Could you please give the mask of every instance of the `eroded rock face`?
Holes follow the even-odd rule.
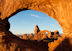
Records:
[[[55,30],[53,35],[51,35],[52,37],[50,38],[54,39],[58,39],[58,37],[60,37],[58,30]]]
[[[64,34],[71,34],[72,32],[72,25],[71,27],[72,23],[72,21],[71,23],[72,19],[72,13],[71,15],[72,11],[70,10],[72,10],[71,6],[72,8],[72,3],[71,5],[72,1],[70,0],[65,0],[67,1],[63,0],[16,0],[18,1],[14,0],[0,0],[0,17],[3,21],[6,17],[8,18],[12,16],[22,10],[25,10],[30,9],[40,11],[45,13],[58,21],[59,25],[62,27]]]
[[[62,37],[58,37],[58,40],[54,40],[54,42],[48,43],[48,44],[49,49],[47,50],[52,51],[71,51],[72,49],[72,39],[71,41],[72,37],[72,36],[66,35],[62,35]]]
[[[9,24],[7,19],[6,21],[6,17],[8,19],[12,16],[19,12],[19,11],[26,10],[30,9],[40,11],[45,13],[58,21],[59,25],[62,27],[64,34],[72,34],[72,13],[71,15],[72,11],[71,12],[72,8],[72,0],[0,0],[0,19],[1,17],[0,24],[0,43],[3,43],[1,44],[0,45],[0,51],[5,51],[5,50],[9,51],[13,51],[10,49],[17,50],[15,51],[19,50],[20,51],[20,49],[24,50],[25,51],[26,48],[30,48],[30,46],[25,46],[24,42],[22,44],[22,41],[20,40],[10,32],[8,31],[9,29]],[[50,47],[52,48],[48,48],[52,51],[53,50],[58,51],[58,49],[63,49],[60,51],[64,50],[62,51],[66,50],[64,51],[68,50],[66,51],[72,50],[72,42],[71,44],[72,41],[71,40],[72,38],[67,37],[69,38],[62,40],[61,39],[63,38],[59,39],[60,40],[55,41],[55,43],[53,43],[51,43],[49,47]],[[32,51],[36,51],[34,50],[38,51],[38,50],[34,49],[36,48],[32,49],[31,47]],[[70,46],[67,46],[68,42]],[[42,51],[40,49],[39,51]],[[42,50],[44,51],[45,51],[47,50]],[[13,42],[15,43],[10,43]],[[60,46],[57,45],[59,45],[60,43]],[[54,48],[57,47],[59,48]],[[56,44],[56,42],[58,43]],[[24,46],[22,46],[23,44]],[[64,43],[61,43],[62,42]],[[15,44],[16,43],[18,44]],[[52,45],[54,46],[51,46]]]

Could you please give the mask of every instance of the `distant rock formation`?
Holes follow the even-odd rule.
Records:
[[[56,30],[55,29],[54,34],[59,34],[59,32],[60,31]]]
[[[38,25],[35,25],[34,33],[36,34],[40,31]]]
[[[36,24],[35,28],[34,32],[35,30],[35,35],[33,36],[32,32],[29,37],[25,34],[24,36],[23,34],[23,39],[32,40],[37,40],[38,42],[43,40],[47,42],[50,42],[58,39],[58,37],[60,37],[58,30],[56,30],[53,32],[46,30],[44,30],[40,31],[38,27],[38,24],[37,26]]]
[[[23,37],[23,39],[28,40],[28,38],[27,34],[24,34]]]
[[[36,33],[34,36],[34,40],[38,40],[38,35]]]
[[[45,33],[49,31],[47,30],[43,30],[39,32],[38,31],[38,36],[42,36],[40,38],[42,41],[44,38],[48,38],[47,37]]]
[[[34,39],[39,40],[43,40],[44,38],[48,38],[47,37],[45,33],[49,31],[45,30],[42,30],[44,31],[39,31],[36,35],[35,33]]]
[[[33,34],[31,33],[29,37],[30,40],[33,39]]]
[[[35,34],[34,39],[37,40],[42,40],[47,38],[47,37],[51,39],[57,39],[59,36],[60,38],[59,33],[56,29],[54,32],[53,32],[46,30],[44,30],[40,31],[38,27],[38,25],[36,25],[35,28],[34,32]],[[44,34],[47,33],[48,33],[48,35]]]

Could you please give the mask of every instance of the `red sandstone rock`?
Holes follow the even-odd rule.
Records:
[[[27,40],[28,38],[27,34],[25,34],[22,36],[24,37],[22,38]]]
[[[45,51],[43,50],[48,51],[46,50],[48,49],[44,48],[44,45],[46,48],[46,45],[48,45],[44,43],[40,43],[29,41],[23,40],[18,37],[14,35],[9,31],[6,29],[6,24],[4,23],[3,22],[0,18],[0,51]]]
[[[36,33],[34,36],[34,40],[38,40],[38,35]]]
[[[49,31],[48,34],[48,38],[51,38],[51,31]]]
[[[33,39],[33,34],[31,33],[29,37],[29,39]]]
[[[44,31],[40,31],[36,34],[38,35],[35,35],[38,40],[42,40],[48,37],[46,35],[45,33],[49,31],[47,30],[42,30]],[[34,36],[34,38],[35,38],[35,37]]]
[[[48,43],[48,45],[49,49],[47,50],[52,51],[71,51],[72,49],[72,39],[71,41],[72,37],[68,35],[62,35],[66,37],[58,37],[58,40],[54,40],[54,42]]]
[[[58,37],[60,37],[58,30],[55,30],[53,35],[50,36],[52,36],[51,39],[58,39]]]
[[[48,37],[44,34],[42,37],[42,39],[46,39]]]
[[[40,31],[38,25],[35,25],[34,33],[36,34]]]
[[[59,25],[62,27],[64,34],[69,34],[70,33],[71,35],[72,31],[72,25],[71,27],[72,23],[71,20],[72,22],[72,16],[71,12],[72,14],[71,8],[72,10],[71,6],[72,6],[71,2],[72,2],[71,0],[65,0],[67,1],[63,0],[17,0],[19,1],[11,0],[0,0],[0,17],[3,21],[5,18],[9,18],[19,12],[19,11],[26,10],[30,9],[40,11],[45,13],[58,21]]]
[[[55,29],[54,34],[59,34],[59,32],[60,31],[56,30]]]

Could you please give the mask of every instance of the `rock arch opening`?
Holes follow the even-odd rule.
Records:
[[[11,25],[10,26],[11,26],[10,31],[13,32],[13,34],[25,34],[25,33],[34,33],[34,27],[35,27],[35,25],[38,25],[41,30],[49,30],[49,31],[55,31],[56,30],[60,31],[60,33],[63,33],[61,27],[58,25],[58,22],[55,19],[53,19],[45,14],[46,14],[38,11],[34,11],[34,10],[25,10],[25,11],[22,11],[10,18],[9,18],[9,21]],[[33,29],[31,30],[31,29]],[[29,28],[29,29],[28,29]],[[18,31],[17,30],[18,30]],[[18,33],[17,33],[18,32]]]
[[[71,17],[71,14],[68,14],[71,13],[70,9],[71,7],[70,6],[67,6],[67,4],[66,3],[68,3],[70,5],[70,2],[68,2],[66,1],[66,3],[63,4],[64,1],[60,1],[60,0],[57,1],[53,1],[53,0],[43,0],[41,1],[39,0],[37,1],[37,0],[34,0],[32,1],[32,0],[18,0],[18,1],[12,1],[10,0],[10,1],[7,1],[5,0],[5,1],[0,1],[1,2],[1,10],[0,11],[1,14],[0,16],[1,19],[4,20],[6,17],[8,18],[12,16],[18,12],[22,10],[28,10],[29,9],[40,11],[45,13],[55,19],[59,22],[59,24],[62,27],[64,34],[71,34],[72,31],[71,30],[72,28],[71,28],[72,23],[68,21],[69,20],[71,21],[71,19],[69,19]],[[69,10],[67,8],[65,9],[66,6],[69,8]],[[2,7],[2,5],[4,6]],[[10,5],[9,7],[8,5]],[[63,11],[66,11],[66,12]],[[5,5],[5,4],[7,4]],[[65,6],[63,7],[63,6]],[[67,12],[67,13],[66,13]],[[68,18],[68,19],[67,18]],[[67,25],[67,26],[66,26]]]
[[[63,0],[54,0],[56,1],[52,0],[17,0],[19,1],[13,0],[1,0],[0,3],[0,36],[1,34],[0,38],[1,36],[0,41],[0,46],[1,44],[0,49],[2,51],[4,50],[5,51],[5,50],[10,51],[12,51],[12,49],[18,51],[16,50],[20,51],[24,50],[25,51],[29,51],[30,49],[30,46],[25,46],[25,44],[27,41],[25,41],[25,42],[20,40],[19,38],[15,36],[10,32],[8,31],[10,26],[9,25],[8,19],[12,16],[18,12],[22,10],[26,10],[30,9],[40,11],[45,13],[58,21],[59,25],[62,27],[64,34],[64,36],[58,38],[58,40],[53,42],[48,45],[48,46],[53,48],[49,48],[50,51],[54,51],[56,47],[56,50],[58,50],[60,49],[60,51],[68,50],[66,51],[72,50],[72,45],[71,47],[72,42],[71,44],[72,35],[71,37],[72,31],[72,21],[71,23],[72,19],[72,14],[71,16],[72,10],[71,12],[72,8],[72,3],[71,5],[72,1],[70,0],[65,0],[67,1]],[[42,51],[42,50],[45,51],[47,51],[45,49],[43,50],[43,48],[40,48],[42,45],[39,47],[40,46],[36,46],[41,49],[41,50],[40,50],[36,48],[34,48],[34,45],[31,49],[33,51],[37,50],[38,51]],[[65,44],[69,44],[69,46],[66,46],[65,48]],[[32,42],[31,42],[28,44],[26,45],[31,45]],[[36,44],[39,45],[41,44]],[[57,35],[56,33],[55,35]],[[23,44],[24,46],[22,46]],[[65,35],[66,34],[68,35]],[[64,48],[61,48],[62,47]]]
[[[47,35],[48,35],[48,32],[44,33]]]

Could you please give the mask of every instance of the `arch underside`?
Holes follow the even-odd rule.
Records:
[[[59,25],[62,27],[64,34],[71,34],[72,30],[71,32],[72,28],[71,27],[72,23],[71,22],[72,18],[70,13],[72,12],[72,11],[70,11],[72,8],[71,9],[72,4],[71,3],[72,1],[69,1],[65,0],[67,1],[61,0],[17,0],[19,1],[13,0],[2,0],[4,1],[0,1],[0,6],[1,4],[0,9],[0,17],[4,22],[7,21],[4,19],[8,18],[9,20],[10,17],[23,10],[27,10],[30,9],[40,11],[45,13],[58,21]],[[4,21],[4,20],[5,20],[5,21]]]

